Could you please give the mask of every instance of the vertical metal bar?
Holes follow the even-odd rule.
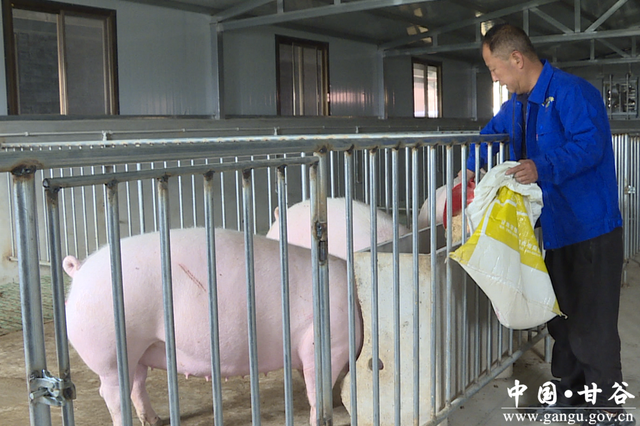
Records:
[[[97,195],[96,186],[92,186],[92,192],[93,214],[93,221],[95,236],[94,234],[95,240],[95,250],[100,246],[100,233],[98,223],[98,208]],[[96,174],[94,165],[91,168],[91,174],[94,175]]]
[[[197,206],[196,183],[196,177],[195,175],[191,175],[191,185],[192,207],[192,218],[193,222],[192,226],[194,227],[198,226],[197,210]],[[191,160],[191,165],[194,166],[195,164],[194,160]]]
[[[84,252],[84,257],[87,257],[90,252],[89,247],[89,227],[87,206],[86,191],[86,187],[83,186],[81,189],[81,197],[83,209],[82,208],[83,213],[84,233],[84,242],[85,248]],[[84,175],[84,168],[81,168],[81,175],[85,176]]]
[[[46,368],[46,361],[40,285],[36,213],[35,178],[35,169],[26,167],[19,170],[14,170],[13,175],[14,198],[19,276],[26,372],[28,381],[42,377]],[[30,401],[29,408],[31,426],[51,426],[51,418],[50,409],[48,405],[35,401]]]
[[[138,206],[139,224],[140,228],[139,230],[140,234],[146,233],[145,218],[144,210],[145,206],[144,197],[144,185],[142,180],[137,180],[138,192]],[[136,167],[138,171],[142,170],[140,162],[139,164],[138,162]]]
[[[69,348],[66,327],[65,296],[64,281],[62,271],[62,259],[60,237],[61,232],[58,206],[58,190],[46,190],[49,241],[49,246],[51,257],[51,270],[54,322],[59,375],[62,380],[71,382]],[[64,402],[62,408],[63,425],[74,425],[73,398],[73,389],[65,389],[63,394]]]
[[[357,413],[357,379],[356,370],[357,352],[359,348],[356,347],[356,317],[357,301],[354,265],[353,222],[354,157],[355,151],[351,149],[344,152],[345,194],[346,227],[347,259],[347,276],[349,307],[348,313],[349,333],[349,352],[350,392],[351,396],[350,403],[350,407],[351,419],[350,426],[358,426]]]
[[[240,171],[235,171],[235,180],[236,198],[235,196],[236,204],[236,229],[239,231],[243,230],[242,211],[241,201],[242,199],[241,191],[242,191],[241,187],[240,178]],[[245,222],[244,229],[247,229],[249,222]],[[235,162],[238,163],[238,157],[235,157]]]
[[[152,211],[157,211],[156,191],[152,190]],[[154,222],[154,226],[153,230],[157,232],[158,228],[157,218],[155,214],[153,216]],[[151,163],[151,169],[155,169],[155,163]]]
[[[416,210],[412,210],[411,197],[411,184],[416,185],[416,183],[411,180],[411,155],[410,157],[411,148],[406,147],[404,151],[405,159],[405,223],[408,228],[412,224],[411,216]]]
[[[384,165],[384,200],[385,212],[388,213],[390,212],[390,208],[389,203],[392,198],[391,192],[392,190],[391,185],[391,181],[388,177],[391,172],[391,166],[392,168],[390,150],[385,148],[384,153],[384,159],[383,157]]]
[[[437,394],[437,342],[439,338],[436,325],[437,317],[437,310],[439,306],[437,299],[438,294],[437,291],[437,241],[436,206],[435,202],[436,196],[436,173],[437,163],[436,146],[432,145],[428,147],[429,165],[429,188],[428,192],[430,215],[430,247],[431,273],[430,298],[429,302],[430,314],[430,358],[431,362],[430,377],[431,392],[430,393],[431,418],[434,419],[437,412],[436,400]]]
[[[288,246],[288,236],[286,194],[287,191],[284,173],[285,166],[281,166],[277,170],[279,221],[280,242],[279,242],[281,257],[281,300],[282,306],[283,328],[284,386],[286,426],[294,426],[293,386],[292,371],[291,344],[291,325],[289,289]]]
[[[242,213],[245,225],[244,230],[245,252],[247,287],[247,306],[248,324],[250,367],[251,393],[252,417],[253,425],[261,425],[260,410],[259,379],[258,351],[257,342],[257,328],[256,309],[255,284],[253,233],[248,225],[252,223],[252,212],[251,170],[242,170],[242,193],[243,209]]]
[[[221,210],[222,228],[226,228],[227,227],[226,218],[226,203],[224,180],[225,173],[223,172],[221,173],[220,174],[220,188],[221,206]],[[221,165],[223,162],[223,158],[218,159]]]
[[[302,165],[302,200],[306,200],[309,198],[308,191],[308,167],[305,163],[305,165]],[[306,153],[302,152],[300,157],[305,157]]]
[[[378,272],[377,268],[378,260],[377,235],[377,199],[379,172],[378,171],[378,149],[373,149],[369,151],[369,172],[368,179],[370,187],[369,195],[370,199],[370,213],[371,231],[370,235],[371,241],[370,247],[371,257],[371,296],[372,304],[371,308],[372,324],[371,323],[372,345],[373,393],[372,397],[373,401],[373,426],[380,426],[380,385],[379,324],[378,319],[379,315],[378,302]]]
[[[469,382],[468,372],[469,340],[468,307],[468,275],[462,272],[462,316],[461,320],[462,328],[461,338],[462,342],[461,382],[464,389]],[[468,186],[465,178],[462,183],[462,203],[461,222],[462,226],[461,245],[465,244],[467,240],[467,200],[469,195],[467,189]],[[461,162],[464,172],[466,171],[467,155],[467,145],[461,145]]]
[[[185,225],[184,214],[184,198],[183,183],[183,179],[182,175],[178,175],[178,193],[179,207],[178,205],[179,211],[179,217],[180,229],[184,229]],[[181,160],[177,160],[177,167],[183,166]]]
[[[452,333],[453,335],[453,311],[452,313],[453,299],[452,266],[452,262],[445,262],[445,277],[446,281],[445,290],[445,301],[444,308],[446,312],[445,323],[445,350],[449,355],[445,357],[445,398],[446,404],[450,404],[452,397],[452,384],[454,377],[452,373],[453,365],[452,359],[454,355]],[[446,200],[448,207],[446,213],[447,226],[446,233],[446,243],[447,259],[452,247],[452,227],[453,183],[453,147],[450,143],[445,146],[446,158]],[[432,256],[435,256],[435,252],[432,252]]]
[[[275,191],[276,195],[278,195],[278,188],[277,183],[275,188],[273,187],[272,176],[272,168],[267,166],[267,189],[268,187],[267,193],[268,201],[267,199],[268,208],[268,212],[267,214],[269,227],[276,218],[272,216],[274,211],[273,202],[273,192]],[[271,159],[271,155],[267,154],[266,157],[267,160]],[[275,172],[277,177],[278,172],[276,168]]]
[[[46,232],[44,235],[45,243],[46,244],[44,244],[46,248],[42,251],[40,253],[47,251],[49,246],[48,235]],[[44,170],[41,170],[37,172],[40,176],[40,178],[39,182],[42,182],[44,179]],[[48,219],[46,215],[44,217],[44,225],[46,229],[49,225],[48,224]],[[40,256],[41,260],[44,256],[45,259],[50,261],[50,255],[48,252],[46,257],[44,254]],[[43,201],[43,206],[46,205],[46,194],[42,193]],[[39,250],[41,249],[40,244],[39,242]]]
[[[335,188],[336,184],[335,173],[335,168],[334,164],[335,160],[334,156],[336,155],[336,151],[329,151],[329,164],[330,172],[329,176],[330,182],[330,193],[332,198],[335,198]]]
[[[318,167],[318,177],[317,188],[318,192],[317,205],[317,220],[315,224],[317,243],[319,250],[319,290],[321,313],[320,323],[322,336],[321,340],[322,358],[322,398],[325,424],[329,425],[333,423],[332,381],[331,352],[330,311],[328,245],[327,206],[327,196],[328,190],[327,185],[329,181],[327,174],[328,168],[327,149],[321,148],[319,152],[313,153],[319,158]]]
[[[251,183],[252,205],[252,231],[255,235],[257,228],[257,213],[256,209],[257,207],[255,191],[255,170],[251,168]],[[254,161],[254,155],[251,156],[251,161]]]
[[[10,226],[11,240],[11,256],[15,258],[17,256],[16,251],[17,243],[16,238],[16,222],[14,219],[14,196],[15,196],[12,184],[12,179],[7,173],[6,177],[7,185],[7,194],[9,194],[9,216],[10,222],[13,226]]]
[[[204,176],[204,191],[205,225],[207,240],[208,285],[209,297],[209,318],[211,333],[210,343],[211,357],[212,385],[214,420],[215,425],[223,426],[223,407],[221,381],[219,337],[220,337],[219,328],[218,298],[217,283],[216,260],[215,232],[214,209],[214,197],[215,199],[213,173],[211,172]]]
[[[110,183],[106,185],[107,195],[107,210],[108,242],[110,250],[112,285],[112,294],[113,300],[116,340],[116,348],[120,394],[122,423],[126,426],[132,426],[132,413],[130,396],[131,392],[129,369],[127,354],[126,327],[125,317],[120,240],[119,218],[118,183]]]
[[[128,236],[133,236],[132,219],[132,214],[131,195],[130,186],[131,186],[129,181],[125,182],[126,205],[127,215],[127,220]],[[125,163],[125,172],[129,172],[129,165]],[[72,197],[75,199],[75,196]]]
[[[67,218],[66,197],[66,193],[63,191],[61,195],[62,215],[62,222],[66,230],[68,221]],[[71,253],[69,242],[69,233],[65,231],[63,235],[65,252],[67,253]],[[64,178],[64,170],[59,168],[60,172],[60,176]]]
[[[420,273],[419,250],[418,213],[419,209],[419,169],[420,147],[416,146],[411,149],[412,157],[412,189],[413,193],[412,200],[412,212],[413,210],[411,230],[413,230],[412,237],[413,288],[413,395],[413,425],[419,425],[420,415],[420,402],[421,398],[420,389],[420,295],[420,284],[419,277]]]
[[[170,409],[170,420],[171,424],[179,425],[180,421],[179,398],[177,376],[177,361],[176,356],[175,333],[173,298],[170,237],[170,219],[169,196],[169,186],[168,177],[164,176],[159,178],[157,187],[158,193],[158,216],[160,240],[162,271],[162,280],[165,338],[167,371],[169,403]]]
[[[393,308],[394,340],[394,409],[395,425],[401,425],[401,356],[400,343],[401,333],[400,306],[400,279],[399,264],[400,260],[399,251],[399,206],[400,202],[399,197],[399,149],[392,149],[392,196],[393,240],[392,245],[394,262],[393,273]]]

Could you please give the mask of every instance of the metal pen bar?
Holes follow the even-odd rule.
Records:
[[[140,234],[146,233],[145,219],[144,187],[143,180],[137,180],[138,194],[138,198],[139,230]],[[137,163],[136,168],[139,173],[142,169],[140,163]]]
[[[45,247],[49,247],[48,235],[46,232],[44,235],[45,242],[44,243]],[[46,215],[45,215],[43,219],[44,219],[44,225],[46,229],[48,226],[48,219]],[[45,258],[46,260],[50,260],[50,255],[48,252],[47,255],[39,255],[40,258]],[[44,178],[44,170],[40,170],[38,174],[39,174],[41,178],[40,180],[41,182]],[[43,192],[42,197],[43,201],[43,205],[46,205],[46,196]],[[39,253],[41,253],[45,252],[45,254],[48,250],[49,249],[44,249],[44,250]],[[39,250],[42,249],[39,243]]]
[[[192,207],[192,221],[193,219],[192,226],[194,227],[198,227],[198,218],[197,211],[198,213],[197,205],[196,182],[196,175],[191,175],[191,185]],[[191,160],[191,167],[195,166],[194,160]]]
[[[47,188],[65,188],[86,185],[93,185],[111,183],[118,183],[142,179],[156,179],[165,176],[170,177],[175,176],[197,174],[205,174],[209,172],[219,172],[249,169],[265,168],[270,166],[275,167],[282,165],[309,164],[317,162],[319,159],[312,157],[290,159],[286,162],[281,159],[271,160],[243,161],[232,163],[226,163],[218,165],[214,164],[195,166],[188,166],[177,168],[155,169],[139,172],[109,173],[100,175],[67,177],[61,178],[44,179],[43,185]]]
[[[128,237],[133,235],[132,212],[133,210],[131,200],[130,182],[125,182],[126,203],[127,217]],[[125,172],[129,172],[129,165],[125,163]],[[72,195],[74,190],[72,189]],[[75,212],[75,207],[74,210]]]
[[[469,363],[469,335],[468,312],[469,303],[468,302],[468,275],[462,272],[462,299],[463,303],[461,323],[463,324],[461,338],[462,342],[461,355],[461,382],[464,388],[469,382],[469,373],[468,369]],[[462,226],[461,241],[461,245],[465,244],[467,240],[467,231],[468,227],[467,220],[467,210],[468,188],[466,176],[467,150],[467,146],[460,146],[461,153],[462,175],[462,201],[461,222]]]
[[[170,420],[171,424],[180,425],[180,419],[179,398],[177,376],[177,366],[174,313],[171,258],[170,237],[170,228],[169,185],[168,178],[160,178],[157,183],[158,199],[158,213],[159,230],[161,253],[163,301],[166,355],[169,403],[170,409]]]
[[[249,348],[251,391],[252,421],[254,426],[261,425],[260,410],[259,377],[256,308],[255,287],[255,271],[253,237],[253,233],[250,227],[252,220],[252,209],[251,170],[242,170],[242,195],[243,207],[242,215],[244,222],[244,234],[245,248],[247,305]]]
[[[412,210],[411,197],[411,185],[417,185],[417,181],[413,181],[410,179],[411,175],[411,158],[410,156],[411,148],[404,148],[405,166],[405,223],[408,228],[411,223],[411,215],[416,213],[414,212],[418,210]]]
[[[401,422],[401,356],[400,341],[401,337],[400,300],[400,276],[399,233],[399,164],[399,149],[393,149],[391,154],[392,160],[392,199],[393,239],[392,246],[394,262],[393,269],[393,313],[394,335],[394,410],[395,424],[399,426]]]
[[[316,417],[315,421],[317,426],[324,426],[324,410],[322,386],[322,351],[320,342],[322,337],[321,331],[320,294],[319,249],[318,238],[315,231],[315,224],[318,218],[318,179],[318,163],[315,163],[310,166],[310,218],[311,246],[312,268],[313,290],[313,304],[314,338],[314,354],[316,403]]]
[[[437,383],[437,341],[438,339],[436,322],[438,305],[437,300],[437,258],[436,254],[437,250],[436,213],[436,175],[437,159],[435,146],[429,146],[428,151],[429,165],[428,169],[429,177],[429,185],[428,193],[430,216],[430,247],[431,273],[430,298],[429,302],[430,316],[430,358],[431,362],[430,369],[430,380],[431,390],[430,397],[431,415],[433,419],[437,411],[436,401]]]
[[[185,226],[184,201],[183,180],[183,176],[179,175],[178,178],[178,193],[179,207],[178,205],[179,211],[179,219],[180,227],[182,230]],[[182,164],[179,159],[177,163],[178,168],[181,168]]]
[[[255,169],[251,169],[250,173],[251,175],[251,183],[252,205],[252,219],[253,219],[251,223],[252,227],[252,232],[255,234],[257,231],[257,210],[256,212],[257,206],[256,200],[255,179]],[[254,156],[251,156],[251,162],[254,163]]]
[[[370,214],[371,229],[370,236],[371,242],[370,246],[371,258],[371,310],[372,322],[371,326],[372,344],[373,396],[373,426],[380,426],[380,385],[379,324],[378,319],[379,315],[378,302],[378,272],[377,268],[378,260],[377,237],[377,201],[378,181],[379,177],[378,170],[378,150],[369,150],[369,167],[368,182],[369,180]]]
[[[86,189],[84,186],[81,190],[81,195],[83,210],[84,235],[84,244],[85,248],[84,257],[87,258],[90,252],[89,247],[89,221],[87,211]],[[81,170],[81,175],[84,175],[84,167]],[[77,252],[78,256],[81,254]]]
[[[292,369],[291,340],[291,324],[289,288],[288,231],[286,195],[285,166],[280,166],[277,170],[279,221],[281,265],[281,296],[283,324],[283,331],[284,385],[285,410],[286,426],[294,426],[293,386]]]
[[[359,349],[356,345],[356,315],[358,302],[355,278],[354,261],[353,220],[354,156],[355,151],[344,151],[345,194],[346,229],[347,277],[349,308],[348,313],[349,335],[349,369],[351,378],[350,381],[350,408],[351,417],[350,426],[358,426],[357,405],[357,372],[356,366],[357,358],[356,356]]]
[[[245,220],[248,219],[245,217],[243,223],[243,207],[241,204],[243,197],[244,193],[242,192],[244,188],[243,186],[244,182],[241,185],[240,180],[240,170],[236,169],[235,174],[235,189],[236,211],[236,230],[241,231],[248,228],[250,222]],[[235,157],[235,162],[238,163],[238,157]]]
[[[413,292],[413,398],[413,424],[418,426],[420,418],[420,402],[421,398],[420,389],[420,311],[420,285],[419,274],[420,270],[419,249],[419,233],[418,216],[419,206],[419,167],[420,147],[411,148],[412,166],[413,193],[412,200],[412,212],[413,210],[411,230],[413,230],[412,235]]]
[[[63,426],[71,426],[75,424],[72,399],[75,398],[75,390],[71,382],[71,378],[68,337],[67,338],[64,280],[62,270],[62,256],[60,238],[61,231],[58,206],[58,191],[46,191],[47,207],[49,242],[49,247],[51,259],[51,278],[55,334],[59,376],[66,383],[70,385],[63,390],[61,397],[63,398],[62,408]]]
[[[98,223],[98,204],[97,197],[98,191],[96,190],[96,186],[92,185],[91,187],[92,191],[93,213],[93,223],[95,231],[95,250],[100,246],[100,235]],[[96,174],[95,173],[95,169],[92,165],[91,170],[92,175]],[[106,202],[105,205],[106,207]]]
[[[448,354],[444,359],[445,373],[444,384],[445,404],[450,404],[452,397],[452,382],[454,378],[452,358],[454,352],[452,335],[453,331],[453,301],[452,262],[445,262],[445,302],[444,306],[445,312],[445,347]],[[446,199],[448,203],[448,207],[446,213],[447,226],[446,233],[446,246],[447,258],[452,249],[453,207],[453,147],[448,144],[445,148],[446,165],[445,169],[446,177]],[[437,257],[436,252],[432,251],[432,257]]]
[[[215,425],[219,426],[223,426],[223,403],[221,382],[222,380],[220,362],[220,345],[218,299],[216,261],[215,226],[214,217],[214,208],[215,200],[213,172],[209,172],[204,177],[204,192],[205,224],[207,244],[208,281],[209,303],[209,319],[211,332],[210,341],[212,381],[213,408]]]
[[[329,274],[328,249],[327,204],[327,195],[329,191],[327,185],[329,181],[327,174],[328,170],[328,152],[324,148],[313,154],[319,158],[318,167],[318,177],[317,188],[318,192],[317,205],[317,220],[315,227],[319,246],[319,274],[321,326],[322,370],[322,385],[324,410],[324,424],[333,425],[332,371],[331,360],[331,328],[330,305]]]
[[[220,187],[221,207],[221,211],[222,227],[227,229],[226,212],[226,205],[225,201],[226,199],[225,194],[225,190],[224,179],[225,173],[221,171],[220,176]],[[223,158],[219,158],[219,162],[222,166],[223,162]],[[208,172],[203,172],[206,173]]]
[[[26,168],[19,170],[15,170],[13,174],[14,203],[16,224],[17,252],[19,273],[21,306],[25,355],[26,374],[28,382],[42,377],[46,371],[46,359],[44,339],[44,330],[41,299],[36,216],[32,213],[36,210],[35,181],[35,169]],[[50,426],[52,421],[49,406],[39,401],[35,400],[29,402],[30,426]],[[33,390],[29,384],[28,390],[30,394]]]
[[[123,426],[132,426],[132,413],[130,396],[131,392],[129,369],[127,354],[126,327],[124,305],[124,299],[120,241],[119,219],[118,184],[107,184],[106,188],[107,192],[107,206],[108,243],[110,249],[112,288],[116,341],[116,348],[118,371],[118,378],[120,390],[121,413]]]
[[[390,150],[385,148],[384,152],[384,156],[379,158],[384,162],[384,192],[383,196],[384,198],[384,202],[385,212],[389,213],[390,211],[389,201],[392,199],[391,192],[392,190],[390,186],[390,180],[388,177],[391,172],[390,169],[392,166],[390,159]]]

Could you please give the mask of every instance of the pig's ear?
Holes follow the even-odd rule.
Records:
[[[279,208],[277,205],[274,210],[274,219],[277,220],[279,219]]]
[[[63,259],[63,268],[68,275],[73,278],[74,274],[80,269],[80,261],[76,258],[73,256],[68,256]]]

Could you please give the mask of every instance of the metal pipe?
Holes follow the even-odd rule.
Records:
[[[242,213],[245,225],[244,230],[246,273],[247,306],[249,345],[251,392],[252,420],[254,426],[258,426],[261,424],[260,411],[259,381],[259,374],[257,336],[256,301],[255,294],[255,282],[253,233],[248,225],[252,223],[252,195],[250,177],[251,179],[251,170],[244,169],[242,173],[242,196],[243,206]]]
[[[430,245],[431,275],[429,308],[430,310],[430,358],[431,362],[430,369],[430,395],[431,417],[434,418],[437,408],[436,404],[437,386],[437,353],[437,329],[436,325],[437,317],[437,299],[438,295],[437,288],[437,257],[436,206],[435,202],[436,196],[436,169],[437,165],[436,150],[436,146],[429,146],[428,150],[429,166],[428,170],[429,176],[429,188],[428,193],[430,216]]]
[[[108,242],[110,250],[112,287],[116,342],[116,348],[122,421],[123,426],[131,426],[132,414],[130,395],[131,391],[129,369],[127,354],[126,327],[124,305],[124,299],[120,242],[119,219],[118,184],[107,184],[107,207]]]
[[[294,426],[293,386],[291,348],[291,323],[289,290],[288,229],[287,214],[286,195],[285,166],[280,166],[277,170],[279,221],[279,225],[280,239],[279,243],[281,258],[281,303],[283,323],[283,352],[285,410],[286,426]]]
[[[420,300],[421,291],[420,285],[419,230],[418,219],[419,203],[418,205],[419,193],[419,167],[420,147],[415,147],[411,149],[412,157],[412,173],[413,185],[412,210],[413,212],[411,229],[413,230],[412,235],[413,295],[413,424],[418,426],[420,418],[420,402],[421,398],[420,387]]]
[[[371,230],[370,234],[371,242],[370,246],[371,262],[371,312],[372,322],[371,326],[372,342],[372,353],[373,393],[372,397],[373,403],[373,426],[380,426],[380,377],[379,332],[378,285],[378,272],[377,268],[378,260],[377,237],[377,212],[378,170],[378,150],[369,150],[369,172],[368,176],[370,204],[370,214]]]
[[[356,316],[358,299],[357,298],[357,289],[355,280],[354,259],[353,226],[353,208],[354,166],[354,151],[344,151],[345,194],[346,230],[347,276],[348,293],[349,305],[348,315],[349,331],[349,361],[350,383],[350,408],[351,417],[350,426],[358,426],[357,405],[357,371],[356,364],[357,360],[356,355],[360,348],[356,347]]]
[[[318,237],[315,231],[315,224],[318,219],[318,206],[319,178],[318,163],[310,165],[310,206],[311,222],[310,226],[311,238],[312,275],[313,285],[313,302],[314,342],[321,342],[322,337],[321,328],[321,310],[319,259],[320,259]],[[316,343],[314,346],[314,353],[316,404],[316,425],[320,426],[324,424],[324,415],[322,370],[323,368],[321,344]]]
[[[400,340],[401,336],[400,301],[400,271],[399,238],[399,166],[398,149],[392,149],[392,199],[393,239],[392,246],[394,263],[393,264],[393,308],[394,342],[394,406],[395,424],[400,426],[401,422],[401,357]],[[378,229],[372,227],[372,231]]]
[[[211,332],[210,340],[212,383],[213,407],[215,425],[223,425],[223,403],[221,383],[220,352],[219,341],[220,343],[218,301],[216,259],[214,208],[215,197],[214,190],[213,172],[209,172],[204,177],[204,192],[205,224],[207,243],[208,285],[209,299],[209,320]]]
[[[72,400],[75,398],[75,390],[71,382],[71,373],[66,322],[64,278],[62,272],[62,258],[60,232],[61,231],[58,206],[58,191],[44,191],[47,199],[47,214],[49,225],[48,229],[49,237],[49,247],[51,259],[51,279],[53,302],[54,323],[59,375],[62,380],[70,385],[64,389],[62,394],[63,402],[62,408],[63,426],[71,426],[75,424]]]
[[[16,225],[17,251],[20,285],[21,306],[24,342],[26,375],[29,382],[42,377],[46,371],[46,360],[40,286],[40,277],[38,259],[38,246],[36,217],[33,213],[36,209],[35,184],[34,168],[25,166],[13,171],[14,204]],[[29,404],[29,410],[31,426],[50,426],[52,421],[49,406],[33,399]],[[29,383],[28,390],[30,394],[34,391]]]
[[[161,253],[163,302],[165,337],[166,360],[170,414],[170,420],[171,424],[180,425],[180,419],[179,398],[177,376],[177,365],[173,298],[172,275],[171,259],[170,230],[169,186],[168,177],[158,179],[157,185],[158,197],[158,216]]]
[[[445,262],[445,301],[444,305],[445,315],[444,346],[449,355],[445,356],[444,365],[445,369],[444,376],[444,384],[445,404],[449,404],[452,398],[452,383],[453,379],[452,370],[453,366],[452,361],[452,357],[454,352],[452,335],[453,333],[453,314],[452,310],[453,302],[452,262]],[[446,246],[447,258],[452,249],[452,223],[453,217],[452,213],[453,197],[453,148],[450,144],[445,147],[446,159],[446,199],[448,206],[446,213],[447,226],[446,231]],[[437,257],[436,252],[432,252],[432,257]]]

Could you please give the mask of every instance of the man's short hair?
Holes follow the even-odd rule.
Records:
[[[498,24],[489,29],[483,38],[482,44],[487,46],[492,54],[505,60],[513,51],[517,51],[532,59],[537,59],[538,57],[534,47],[526,33],[521,28],[508,24]]]

